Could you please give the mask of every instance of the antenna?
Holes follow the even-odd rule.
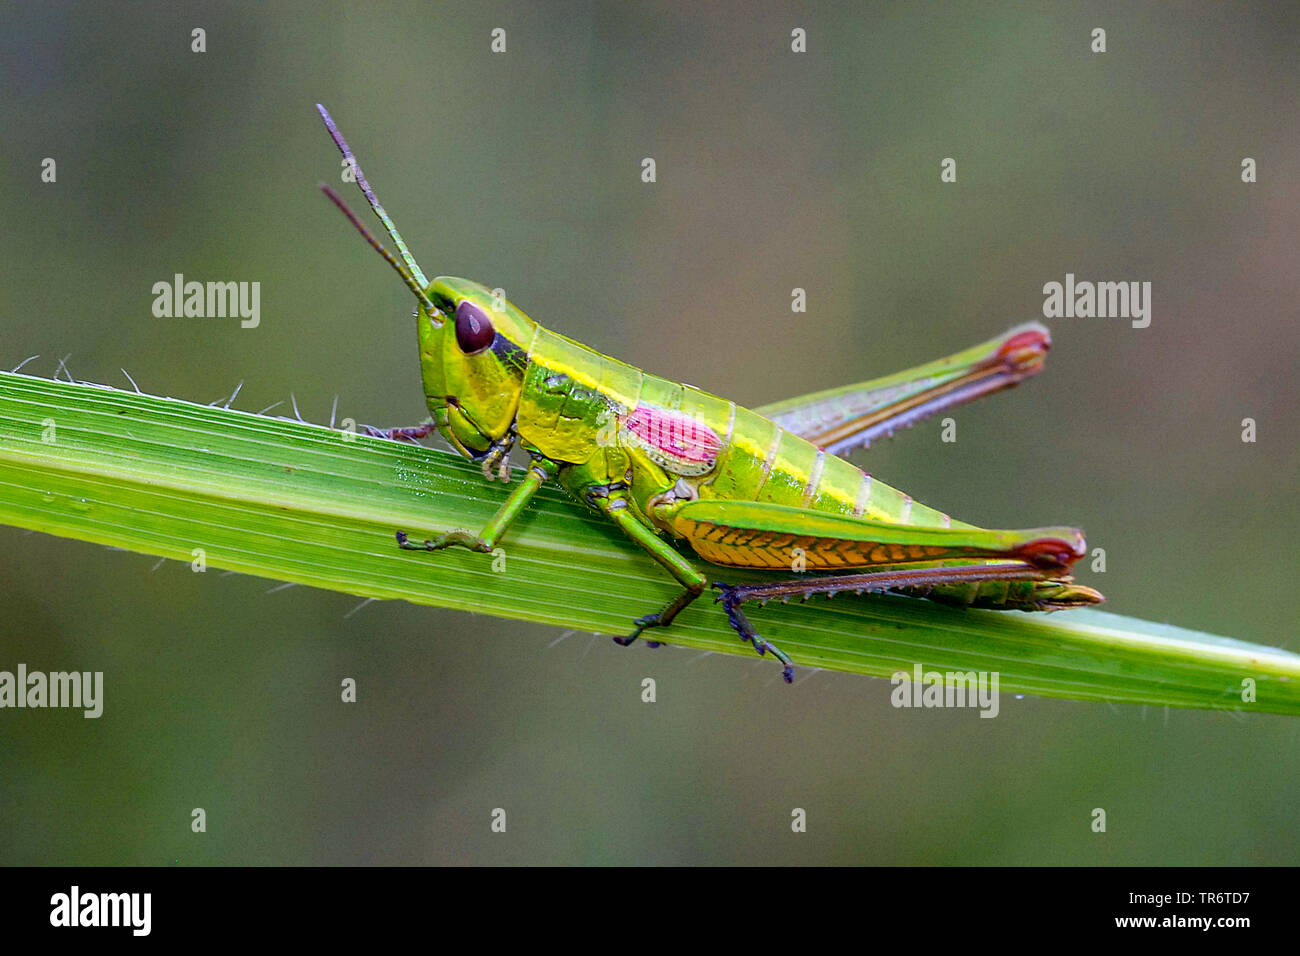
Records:
[[[393,268],[430,313],[440,313],[439,309],[435,306],[415,279],[399,261],[378,241],[337,193],[328,184],[320,183],[319,187],[327,196],[343,213],[366,240]]]
[[[330,135],[349,166],[355,173],[357,183],[394,243],[402,260],[405,264],[405,270],[396,260],[366,229],[338,195],[329,187],[322,184],[322,189],[377,251],[391,264],[424,305],[432,312],[439,312],[423,291],[428,284],[427,279],[409,251],[396,227],[380,203],[364,175],[353,153],[324,105],[317,104],[317,108]]]

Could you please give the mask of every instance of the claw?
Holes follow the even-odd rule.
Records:
[[[367,436],[397,441],[404,441],[417,444],[419,439],[426,437],[434,431],[436,426],[431,423],[417,426],[397,427],[389,429],[381,429],[367,425],[359,426]]]
[[[504,483],[509,483],[510,474],[509,455],[515,442],[515,436],[512,432],[504,438],[492,444],[481,460],[480,465],[484,478],[488,481],[499,480]]]
[[[739,606],[744,600],[743,596],[737,598],[736,593],[741,587],[733,587],[716,581],[713,586],[720,589],[721,593],[715,599],[715,603],[721,601],[730,623],[742,640],[751,644],[760,656],[765,656],[769,650],[784,665],[782,674],[786,683],[793,683],[793,664],[790,658],[775,645],[758,635],[741,611]]]
[[[407,550],[431,550],[430,546],[431,542],[426,540],[423,545],[417,544],[410,542],[408,535],[404,532],[399,530],[395,532],[396,540],[399,548]]]
[[[657,613],[633,620],[635,628],[632,634],[625,637],[612,637],[613,641],[620,646],[628,646],[634,642],[646,628],[657,626],[660,621],[660,615]],[[648,646],[657,647],[660,642],[647,642]]]

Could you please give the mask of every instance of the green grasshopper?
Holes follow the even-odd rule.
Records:
[[[1039,612],[1101,603],[1098,591],[1071,583],[1070,567],[1086,553],[1083,533],[1073,528],[990,530],[958,522],[861,471],[839,455],[950,407],[1017,384],[1040,370],[1051,339],[1039,323],[1024,324],[978,346],[898,374],[750,410],[685,384],[649,374],[550,331],[477,282],[448,276],[427,280],[371,188],[330,114],[317,105],[326,127],[402,259],[398,262],[327,185],[320,186],[415,294],[422,382],[432,421],[370,434],[411,442],[437,431],[461,454],[481,464],[486,478],[509,476],[508,455],[517,444],[531,459],[522,481],[483,530],[453,530],[419,544],[396,532],[402,549],[436,551],[453,546],[490,553],[544,482],[556,481],[582,504],[611,521],[682,584],[682,592],[659,611],[634,620],[632,633],[614,640],[625,646],[649,629],[666,627],[709,586],[709,578],[687,559],[682,543],[713,565],[804,572],[791,579],[736,586],[712,584],[734,630],[761,655],[771,651],[791,683],[794,669],[790,657],[756,633],[740,608],[745,602],[843,592],[893,592],[966,606]]]

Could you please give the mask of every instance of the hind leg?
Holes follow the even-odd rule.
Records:
[[[1052,571],[1033,567],[1021,562],[900,569],[846,574],[824,575],[747,585],[731,586],[720,582],[713,584],[720,592],[714,603],[721,602],[731,624],[743,641],[751,642],[760,655],[769,649],[783,665],[783,677],[788,684],[793,681],[793,666],[788,656],[757,634],[739,607],[749,601],[765,602],[774,598],[809,597],[815,594],[834,594],[846,591],[858,593],[890,591],[899,588],[930,588],[941,585],[995,581],[1046,581],[1056,576]]]

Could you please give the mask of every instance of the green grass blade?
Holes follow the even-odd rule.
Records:
[[[449,453],[354,435],[313,425],[100,387],[0,372],[0,523],[186,561],[201,549],[209,566],[365,596],[468,610],[608,634],[627,633],[630,620],[666,603],[677,587],[651,560],[556,489],[545,489],[505,538],[504,570],[494,570],[492,557],[456,549],[434,555],[397,551],[392,532],[400,528],[422,537],[455,527],[480,528],[494,512],[508,489],[485,481],[477,467]],[[1076,699],[1300,714],[1300,655],[1092,610],[1043,615],[958,610],[907,598],[843,596],[786,608],[776,605],[746,611],[758,629],[803,665],[884,677],[919,663],[928,671],[999,671],[1000,691]],[[706,597],[684,613],[662,637],[674,644],[753,656]],[[1257,682],[1257,702],[1242,703],[1243,679]],[[760,578],[726,570],[730,583]]]

